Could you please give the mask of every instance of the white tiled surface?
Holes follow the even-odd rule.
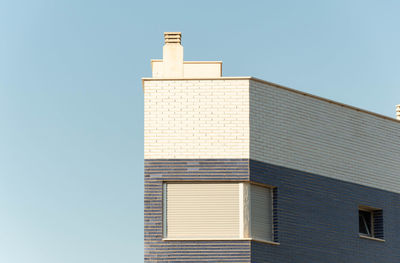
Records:
[[[145,158],[249,158],[249,80],[196,80],[156,81],[144,81],[145,115]]]

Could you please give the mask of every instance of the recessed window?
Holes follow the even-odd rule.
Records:
[[[360,206],[358,211],[359,219],[359,232],[360,236],[382,239],[384,238],[383,231],[383,214],[382,209],[379,209],[366,206]]]
[[[164,239],[200,240],[205,239],[253,239],[263,241],[273,241],[274,237],[274,226],[273,205],[273,188],[246,183],[226,182],[169,182],[164,183],[163,218]]]
[[[372,217],[372,212],[370,211],[359,210],[359,232],[360,234],[372,237],[373,236],[372,221],[373,215]]]
[[[164,236],[168,238],[186,238],[190,239],[195,238],[219,238],[223,239],[230,238],[240,238],[240,208],[239,187],[239,183],[167,183],[164,188],[165,192],[164,211]]]
[[[251,236],[258,240],[272,240],[273,230],[272,202],[272,198],[273,198],[271,189],[264,187],[256,185],[250,185],[251,193],[250,191],[251,201],[250,203],[251,207]]]

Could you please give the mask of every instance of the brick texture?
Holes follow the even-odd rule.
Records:
[[[250,181],[274,185],[278,192],[276,202],[278,223],[276,236],[280,243],[279,247],[257,242],[251,242],[251,262],[288,263],[308,263],[313,262],[336,263],[346,262],[353,263],[375,263],[379,262],[386,263],[395,263],[400,262],[400,240],[398,218],[400,218],[400,194],[364,186],[306,172],[252,160],[249,164],[250,172]],[[383,229],[385,242],[363,239],[358,236],[358,205],[381,208],[383,212]]]
[[[250,155],[251,159],[313,173],[354,183],[400,193],[400,122],[390,120],[352,109],[299,93],[252,80],[250,87]]]
[[[250,262],[250,241],[163,241],[162,199],[162,182],[169,181],[248,181],[249,175],[248,160],[244,159],[204,159],[200,160],[186,159],[151,159],[145,161],[145,184],[144,207],[144,225],[145,233],[144,240],[145,262],[239,262],[246,263]]]
[[[144,81],[145,115],[145,139],[144,143],[145,149],[145,159],[154,158],[248,158],[249,154],[249,80],[178,80],[174,81]]]

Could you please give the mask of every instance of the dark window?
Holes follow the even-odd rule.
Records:
[[[382,209],[378,209],[364,206],[360,206],[358,211],[359,215],[359,234],[363,236],[373,237],[376,238],[380,239],[384,239],[383,224],[383,213]]]
[[[359,210],[359,233],[363,235],[370,236],[372,237],[372,230],[371,226],[372,220],[372,213],[369,211],[367,211]]]

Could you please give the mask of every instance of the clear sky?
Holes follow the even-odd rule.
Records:
[[[395,104],[400,104],[400,0],[272,1],[166,1],[38,0],[32,1],[0,0],[0,263],[121,263],[143,262],[143,98],[141,78],[151,76],[150,58],[162,58],[163,31],[182,31],[186,60],[223,60],[224,76],[253,76],[389,116],[394,117]]]

